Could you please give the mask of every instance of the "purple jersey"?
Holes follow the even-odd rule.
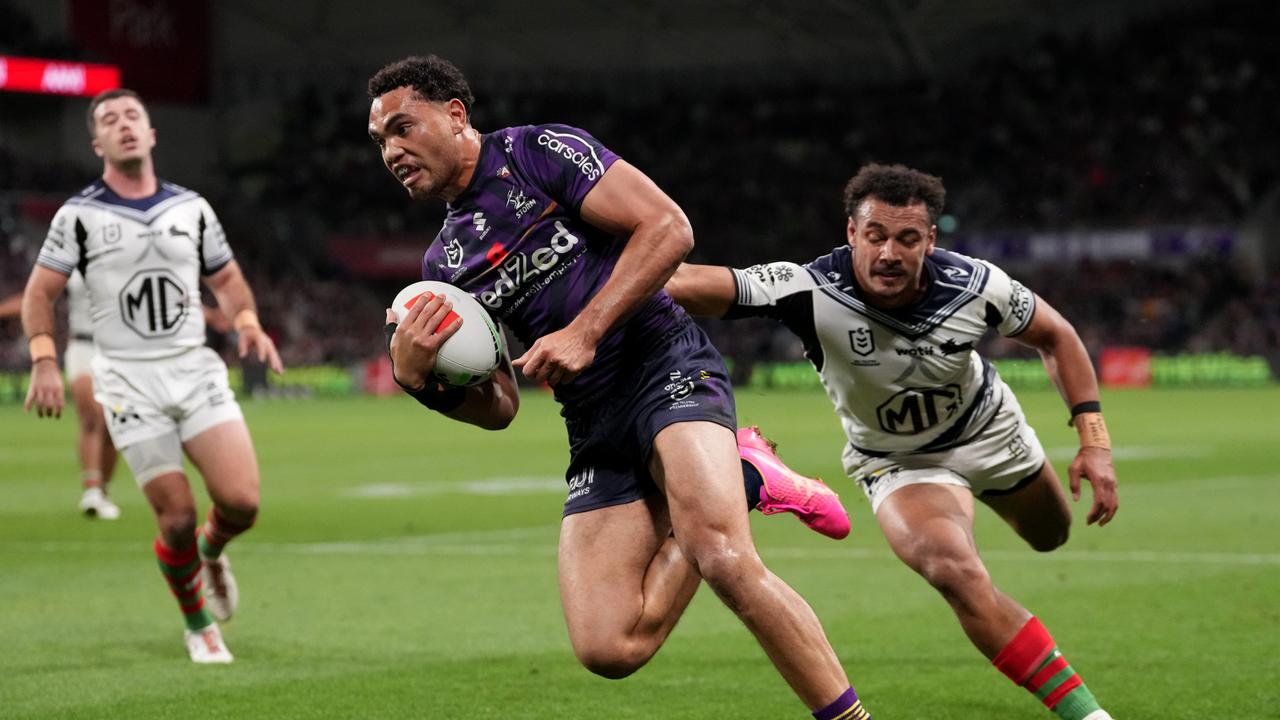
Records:
[[[583,200],[618,157],[585,131],[562,125],[511,127],[484,135],[475,171],[466,190],[450,204],[443,227],[423,257],[422,278],[451,283],[471,293],[527,347],[540,337],[566,327],[607,281],[626,242],[583,221],[579,213]],[[593,363],[571,383],[555,387],[561,403],[594,396],[605,390],[631,354],[646,354],[688,323],[682,310],[661,290],[601,340]]]

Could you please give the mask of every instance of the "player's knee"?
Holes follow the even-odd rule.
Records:
[[[634,673],[648,661],[652,654],[639,646],[639,644],[622,638],[612,642],[595,642],[589,647],[575,648],[575,654],[582,665],[593,674],[609,679],[623,679]]]
[[[1039,552],[1050,552],[1064,545],[1069,538],[1070,530],[1070,522],[1069,517],[1066,522],[1052,525],[1045,524],[1033,535],[1027,538],[1028,544],[1035,550]]]
[[[744,606],[742,596],[748,583],[764,569],[754,551],[740,551],[730,547],[716,543],[713,547],[698,549],[686,550],[702,577],[717,595],[735,612],[739,612]]]
[[[980,591],[991,584],[990,576],[976,556],[968,555],[935,554],[919,563],[917,570],[929,584],[949,599],[959,599],[973,592]]]
[[[239,524],[251,524],[255,521],[259,508],[259,495],[256,489],[240,491],[221,498],[217,505],[218,512],[226,518]]]
[[[160,532],[165,544],[172,548],[180,548],[185,547],[195,540],[195,532],[198,522],[195,508],[191,506],[167,508],[159,512],[157,518]]]

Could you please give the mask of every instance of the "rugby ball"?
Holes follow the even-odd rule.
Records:
[[[441,346],[437,355],[434,378],[446,384],[456,386],[474,385],[488,379],[501,362],[505,352],[503,335],[481,304],[472,295],[457,287],[440,281],[418,281],[404,288],[396,296],[391,307],[399,322],[403,322],[410,309],[418,302],[427,302],[437,295],[443,295],[452,305],[452,311],[440,325],[447,326],[456,316],[463,320],[461,328]]]

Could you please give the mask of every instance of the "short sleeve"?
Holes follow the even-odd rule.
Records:
[[[202,275],[207,276],[216,273],[229,263],[234,257],[221,224],[211,206],[203,197],[198,202],[200,216],[197,225],[201,257],[200,258]]]
[[[73,205],[64,204],[54,216],[41,249],[37,257],[37,264],[65,275],[71,275],[81,261],[84,243],[88,233],[82,222],[78,217]]]
[[[1025,286],[1012,278],[1003,270],[988,262],[980,261],[989,269],[989,277],[982,294],[987,304],[986,314],[988,325],[996,329],[1002,335],[1009,337],[1015,336],[1026,330],[1034,315],[1036,307],[1035,294]]]
[[[619,157],[586,131],[566,125],[543,125],[529,127],[520,142],[512,144],[516,163],[527,179],[545,192],[556,202],[577,212],[588,193],[594,188],[606,171]]]
[[[802,266],[791,262],[775,262],[753,266],[743,269],[732,269],[736,292],[736,297],[725,317],[731,318],[764,316],[772,318],[791,326],[792,315],[802,308],[811,308],[812,300],[810,294],[818,285],[809,270]]]

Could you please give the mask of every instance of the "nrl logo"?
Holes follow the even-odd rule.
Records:
[[[875,351],[875,344],[874,335],[870,327],[865,324],[860,324],[853,329],[849,330],[849,336],[851,348],[854,353],[860,356],[868,356]]]

